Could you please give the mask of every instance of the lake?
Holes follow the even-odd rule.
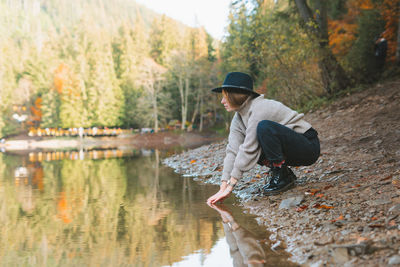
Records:
[[[161,164],[162,158],[168,156],[170,152],[151,150],[126,149],[128,150],[106,149],[108,150],[32,152],[14,154],[10,153],[0,153],[0,219],[2,224],[0,238],[0,266],[219,266],[268,266],[287,266],[292,264],[286,261],[287,255],[275,252],[266,246],[269,234],[258,225],[254,217],[243,212],[234,198],[229,199],[226,204],[210,208],[205,200],[219,188],[214,185],[201,184],[189,178],[182,177],[169,168]]]

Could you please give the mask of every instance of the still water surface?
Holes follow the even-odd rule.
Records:
[[[217,186],[200,184],[189,178],[184,178],[161,164],[165,152],[142,150],[105,150],[101,151],[63,151],[48,153],[10,154],[0,153],[0,218],[1,222],[0,245],[0,266],[219,266],[249,266],[245,263],[258,263],[250,266],[264,266],[261,262],[266,262],[265,266],[289,266],[284,256],[273,252],[265,245],[268,235],[250,215],[245,215],[232,197],[227,204],[212,208],[205,204],[207,198],[217,190]]]

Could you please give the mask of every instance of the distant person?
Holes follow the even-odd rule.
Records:
[[[227,74],[222,86],[211,90],[222,94],[222,103],[228,112],[235,112],[231,124],[221,180],[220,190],[207,200],[207,204],[213,204],[229,196],[236,184],[242,177],[243,172],[247,171],[254,167],[257,163],[271,168],[271,177],[268,184],[263,187],[263,195],[275,195],[294,187],[296,177],[288,166],[312,165],[320,156],[320,145],[317,131],[313,129],[311,125],[303,119],[304,114],[300,114],[277,101],[263,98],[265,97],[253,91],[253,80],[248,74],[237,72],[232,72]]]
[[[384,65],[386,60],[388,45],[387,41],[382,35],[377,38],[376,37],[374,48],[374,53],[376,65],[376,69],[378,73],[376,78],[379,78],[381,73],[383,72]]]

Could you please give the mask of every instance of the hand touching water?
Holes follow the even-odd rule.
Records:
[[[226,181],[222,181],[221,185],[220,186],[220,190],[215,194],[209,198],[208,197],[207,204],[214,204],[218,202],[221,202],[230,195],[233,189],[233,188],[232,184],[236,184],[237,180],[235,178],[231,178],[231,183],[229,186]]]

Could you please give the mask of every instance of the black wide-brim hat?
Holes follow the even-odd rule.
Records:
[[[222,86],[212,89],[212,91],[217,93],[221,93],[223,89],[229,92],[233,92],[237,93],[246,94],[257,96],[261,95],[259,94],[253,90],[253,80],[248,74],[240,72],[231,72],[227,74]]]

